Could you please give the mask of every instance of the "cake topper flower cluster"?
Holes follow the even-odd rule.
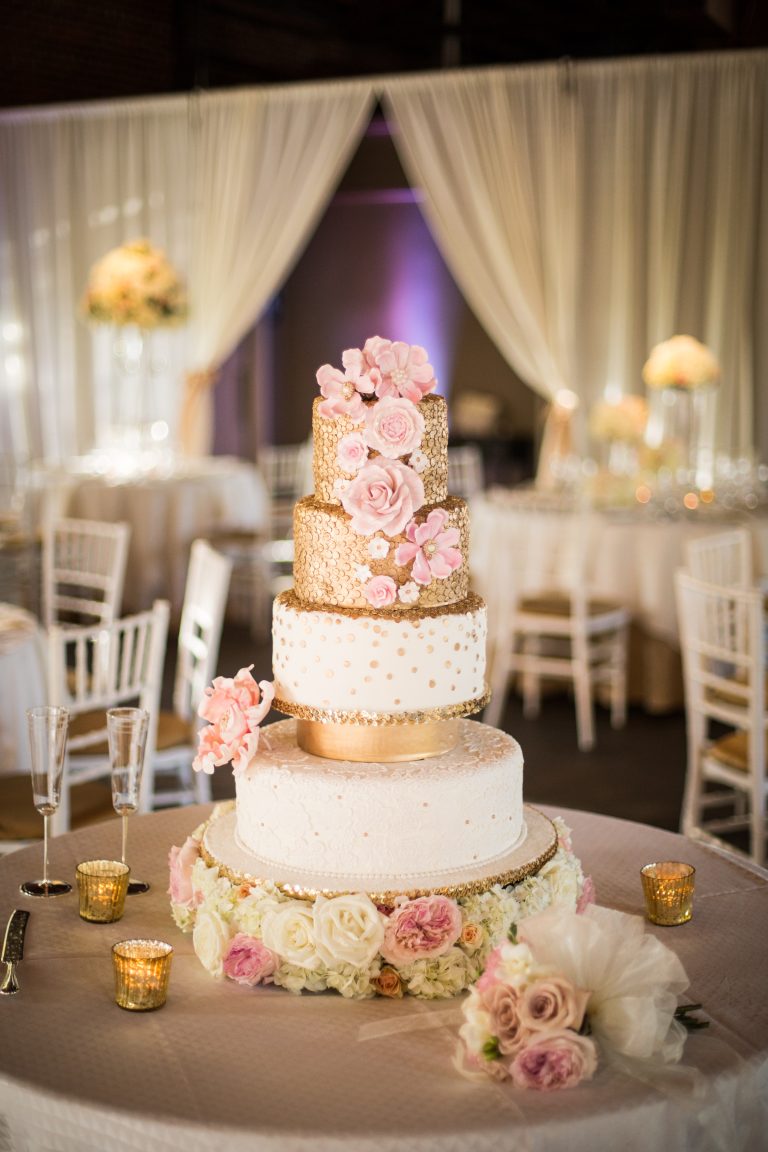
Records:
[[[347,477],[336,481],[335,490],[355,532],[370,537],[369,552],[373,560],[384,560],[390,553],[392,538],[405,534],[406,540],[395,547],[394,560],[399,567],[410,568],[410,578],[399,583],[386,573],[374,574],[368,565],[359,565],[357,574],[368,602],[378,608],[417,602],[421,587],[447,577],[463,563],[458,529],[449,525],[446,509],[434,508],[422,523],[415,517],[426,501],[422,474],[431,463],[421,448],[426,425],[418,404],[438,386],[425,348],[375,337],[368,339],[362,349],[347,349],[342,355],[343,372],[327,363],[316,372],[322,398],[317,410],[324,419],[348,418],[358,428],[339,439],[336,462]]]

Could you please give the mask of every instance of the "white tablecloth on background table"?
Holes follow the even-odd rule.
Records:
[[[0,859],[0,921],[16,906],[32,909],[17,995],[0,1004],[0,1133],[11,1152],[148,1152],[209,1152],[519,1152],[671,1152],[755,1152],[766,1147],[768,1128],[768,999],[764,993],[768,931],[768,875],[672,833],[581,812],[563,811],[577,851],[596,884],[599,903],[633,914],[642,912],[639,867],[655,859],[686,859],[697,868],[694,918],[683,927],[647,929],[678,953],[690,979],[689,1000],[703,1003],[712,1025],[687,1039],[683,1062],[697,1074],[698,1096],[664,1073],[645,1082],[601,1063],[593,1080],[561,1093],[521,1092],[494,1082],[470,1083],[453,1070],[452,1059],[461,1017],[457,1001],[386,1000],[348,1001],[333,993],[295,996],[275,987],[250,988],[210,977],[170,918],[167,893],[167,847],[181,843],[209,809],[174,809],[131,820],[129,855],[135,871],[154,886],[146,896],[129,897],[122,922],[97,926],[79,920],[75,894],[45,903],[19,896],[18,884],[40,870],[39,847]],[[114,1006],[111,943],[129,937],[165,938],[175,946],[168,1004],[155,1014],[128,1013]],[[52,872],[72,879],[79,860],[114,854],[120,836],[117,820],[56,839],[52,846]]]
[[[63,515],[112,522],[124,520],[132,527],[122,608],[126,612],[148,609],[156,597],[169,599],[173,616],[178,616],[183,598],[190,545],[195,538],[221,528],[265,532],[269,522],[269,500],[264,482],[256,466],[230,457],[212,457],[177,464],[170,474],[141,476],[120,480],[79,472],[66,472],[37,476],[38,491],[42,498],[41,517],[43,524]]]
[[[0,774],[29,773],[31,765],[25,709],[47,703],[44,641],[38,622],[31,613],[10,604],[0,604]]]

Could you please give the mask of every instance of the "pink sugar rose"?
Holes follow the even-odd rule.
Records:
[[[391,577],[384,575],[379,575],[371,578],[365,586],[364,593],[369,603],[376,608],[388,607],[397,600],[397,585]]]
[[[571,1031],[561,1031],[552,1033],[545,1033],[518,1052],[508,1068],[515,1087],[548,1091],[574,1087],[582,1080],[592,1078],[597,1066],[596,1048],[592,1041]]]
[[[258,747],[259,725],[269,711],[274,695],[274,685],[266,681],[256,682],[251,675],[251,666],[240,670],[234,678],[217,677],[211,687],[206,689],[197,714],[210,722],[210,726],[201,730],[198,736],[198,751],[193,763],[193,769],[211,774],[216,767],[232,761],[233,773],[240,776]]]
[[[366,462],[368,457],[368,449],[361,433],[350,433],[341,438],[337,446],[337,462],[344,471],[350,473],[357,473]]]
[[[352,530],[363,535],[372,535],[378,530],[391,537],[401,532],[413,515],[424,504],[424,491],[423,482],[415,472],[400,461],[378,457],[365,465],[341,495],[342,505],[351,518]]]
[[[497,1039],[499,1050],[503,1055],[512,1055],[518,1052],[531,1037],[531,1029],[525,1025],[520,1016],[521,995],[517,990],[506,984],[500,983],[486,988],[482,993],[482,1001],[490,1016],[490,1032]]]
[[[405,535],[408,542],[398,545],[395,554],[395,560],[398,565],[405,566],[412,563],[412,577],[419,585],[429,585],[433,579],[444,579],[461,566],[463,559],[461,551],[454,546],[460,541],[459,531],[456,527],[445,528],[449,515],[442,509],[433,509],[422,524],[417,524],[414,519],[407,525]]]
[[[190,836],[185,841],[181,848],[175,846],[171,847],[168,860],[170,872],[170,882],[168,892],[173,903],[188,908],[192,908],[196,902],[193,892],[191,879],[192,869],[199,856],[199,842]]]
[[[262,983],[272,983],[272,978],[278,963],[277,956],[258,939],[241,932],[233,937],[223,958],[223,973],[238,983],[253,986]]]
[[[366,416],[364,434],[367,445],[387,458],[394,459],[408,455],[419,447],[424,434],[424,418],[414,403],[409,400],[394,396],[386,396],[368,409]]]
[[[397,966],[407,965],[418,959],[427,957],[434,958],[447,952],[460,936],[462,927],[461,911],[455,902],[444,896],[434,895],[410,900],[396,907],[386,924],[384,940],[379,951],[386,961]]]
[[[519,1007],[519,1017],[521,1026],[532,1032],[547,1030],[580,1029],[589,997],[589,993],[575,987],[566,979],[556,976],[550,976],[539,980],[531,984],[520,994]]]
[[[428,362],[428,357],[424,348],[399,342],[380,341],[377,345],[370,341],[371,346],[366,355],[368,359],[373,359],[381,375],[381,380],[376,389],[376,395],[380,398],[388,396],[398,395],[417,403],[428,393],[434,390],[437,384],[432,366]]]

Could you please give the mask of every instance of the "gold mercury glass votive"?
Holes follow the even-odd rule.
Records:
[[[656,925],[667,926],[680,925],[690,920],[692,915],[695,869],[692,865],[677,861],[668,861],[648,864],[641,869],[641,878],[645,901],[647,919]]]
[[[117,1005],[125,1009],[137,1011],[147,1011],[162,1007],[166,1000],[173,950],[172,946],[162,941],[133,939],[115,943],[112,949],[115,978],[115,997]]]
[[[79,914],[85,921],[107,923],[119,920],[123,914],[130,870],[128,865],[118,861],[106,860],[92,860],[80,863],[77,867],[76,873],[79,896]]]

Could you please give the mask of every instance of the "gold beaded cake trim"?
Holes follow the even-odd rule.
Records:
[[[513,886],[538,873],[545,864],[554,857],[558,847],[557,830],[549,818],[534,808],[530,808],[551,827],[551,838],[549,844],[534,858],[512,869],[473,880],[433,887],[419,887],[366,892],[373,902],[385,906],[392,905],[398,897],[404,896],[410,899],[436,894],[455,899],[459,899],[488,891],[497,885],[504,887]],[[236,885],[245,885],[271,883],[284,895],[311,903],[319,896],[327,898],[354,893],[355,889],[336,889],[285,883],[231,868],[211,853],[205,844],[205,832],[218,813],[214,813],[205,826],[199,847],[201,856],[209,867],[216,867],[220,875]]]
[[[481,710],[489,703],[491,696],[490,691],[487,687],[483,695],[473,700],[441,706],[433,709],[396,713],[378,713],[365,710],[356,711],[348,710],[323,709],[282,700],[276,697],[273,701],[274,709],[302,720],[323,723],[363,725],[367,726],[420,724],[465,717]]]
[[[477,593],[469,592],[463,599],[447,604],[429,606],[417,604],[405,608],[401,603],[395,607],[378,609],[368,605],[365,610],[339,605],[303,601],[296,593],[295,588],[279,593],[274,602],[288,609],[298,612],[321,612],[344,617],[350,619],[379,619],[394,623],[408,622],[417,628],[423,619],[431,619],[457,615],[469,615],[485,608],[485,602]]]

